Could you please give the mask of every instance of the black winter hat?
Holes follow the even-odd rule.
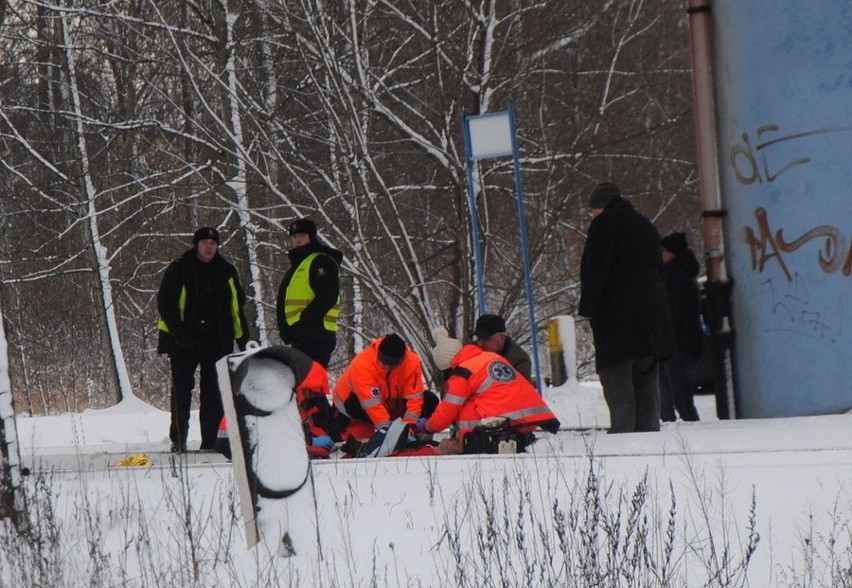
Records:
[[[482,339],[486,339],[497,333],[505,332],[507,330],[505,322],[501,316],[494,314],[483,314],[476,320],[474,331],[471,335],[471,340]]]
[[[215,228],[209,227],[201,227],[194,233],[193,238],[193,246],[197,246],[201,240],[210,239],[214,240],[218,244],[220,243],[219,232]]]
[[[307,218],[301,218],[303,219],[298,219],[290,223],[288,230],[289,235],[300,234],[307,234],[312,237],[317,234],[317,227],[314,221]]]
[[[620,188],[616,184],[609,182],[605,182],[597,185],[589,198],[588,207],[593,209],[598,208],[605,208],[614,200],[622,196]]]
[[[682,232],[675,232],[661,239],[662,247],[676,255],[680,255],[686,252],[688,248],[688,244],[686,234]]]
[[[379,345],[378,350],[378,358],[383,364],[389,367],[394,367],[400,364],[405,354],[406,346],[402,338],[395,334],[388,334],[383,339]]]

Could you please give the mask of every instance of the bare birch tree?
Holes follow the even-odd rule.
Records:
[[[0,519],[9,518],[17,529],[21,529],[26,523],[25,495],[21,487],[22,477],[25,471],[22,467],[10,377],[9,372],[8,349],[3,322],[2,308],[0,310]]]
[[[60,9],[58,13],[62,35],[61,40],[65,53],[67,73],[67,82],[71,99],[72,116],[75,122],[77,157],[80,166],[79,175],[85,208],[85,217],[87,221],[89,245],[93,253],[97,282],[100,288],[100,301],[102,305],[99,312],[103,313],[109,344],[105,351],[110,355],[113,374],[113,384],[117,390],[117,402],[133,396],[122,349],[116,317],[110,273],[110,262],[107,251],[102,241],[98,220],[100,212],[96,202],[98,195],[94,184],[93,175],[84,125],[85,120],[77,77],[75,42],[69,29],[69,15]]]
[[[370,339],[393,330],[403,335],[429,364],[430,329],[442,324],[464,339],[477,315],[462,116],[516,107],[534,296],[539,320],[573,312],[577,297],[578,259],[588,223],[584,199],[596,181],[616,180],[642,211],[656,219],[662,230],[687,229],[696,240],[699,221],[694,170],[686,23],[681,2],[462,0],[197,0],[164,4],[153,0],[121,0],[81,4],[20,0],[9,4],[0,33],[0,53],[5,83],[0,85],[0,184],[4,188],[0,263],[15,379],[30,411],[64,410],[111,403],[119,390],[166,407],[167,363],[156,356],[156,292],[164,267],[185,247],[198,224],[213,224],[223,229],[223,252],[246,277],[255,331],[264,342],[276,343],[274,294],[287,265],[287,222],[306,215],[318,222],[322,237],[344,252],[340,344],[331,365],[332,376]],[[521,344],[544,337],[544,328],[529,331],[511,162],[492,160],[474,166],[488,311],[503,313]]]

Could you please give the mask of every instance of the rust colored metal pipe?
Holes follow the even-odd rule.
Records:
[[[723,207],[720,188],[715,94],[713,76],[711,26],[711,0],[688,0],[688,10],[693,80],[693,100],[695,112],[699,186],[702,209],[706,272],[707,280],[704,289],[705,299],[705,318],[713,316],[708,322],[711,330],[710,342],[713,360],[713,378],[718,418],[736,418],[735,388],[733,382],[733,337],[729,314],[730,287],[725,260],[723,222],[726,212]]]
[[[688,9],[693,80],[693,97],[695,113],[699,187],[699,192],[702,204],[706,267],[708,281],[727,281],[727,272],[725,264],[722,220],[724,216],[721,199],[718,163],[718,148],[712,62],[711,23],[711,0],[688,0]]]

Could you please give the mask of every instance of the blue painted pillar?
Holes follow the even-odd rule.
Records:
[[[737,415],[743,418],[810,415],[842,412],[852,409],[852,145],[852,4],[847,0],[713,0],[712,7],[714,66],[718,120],[719,166],[722,197],[728,215],[724,223],[728,273],[733,281],[732,299]]]

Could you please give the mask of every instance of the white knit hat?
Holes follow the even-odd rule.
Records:
[[[443,327],[438,327],[432,331],[432,335],[436,343],[431,352],[433,358],[438,368],[444,370],[449,368],[452,360],[462,348],[462,344],[459,340],[449,337],[447,329]]]

